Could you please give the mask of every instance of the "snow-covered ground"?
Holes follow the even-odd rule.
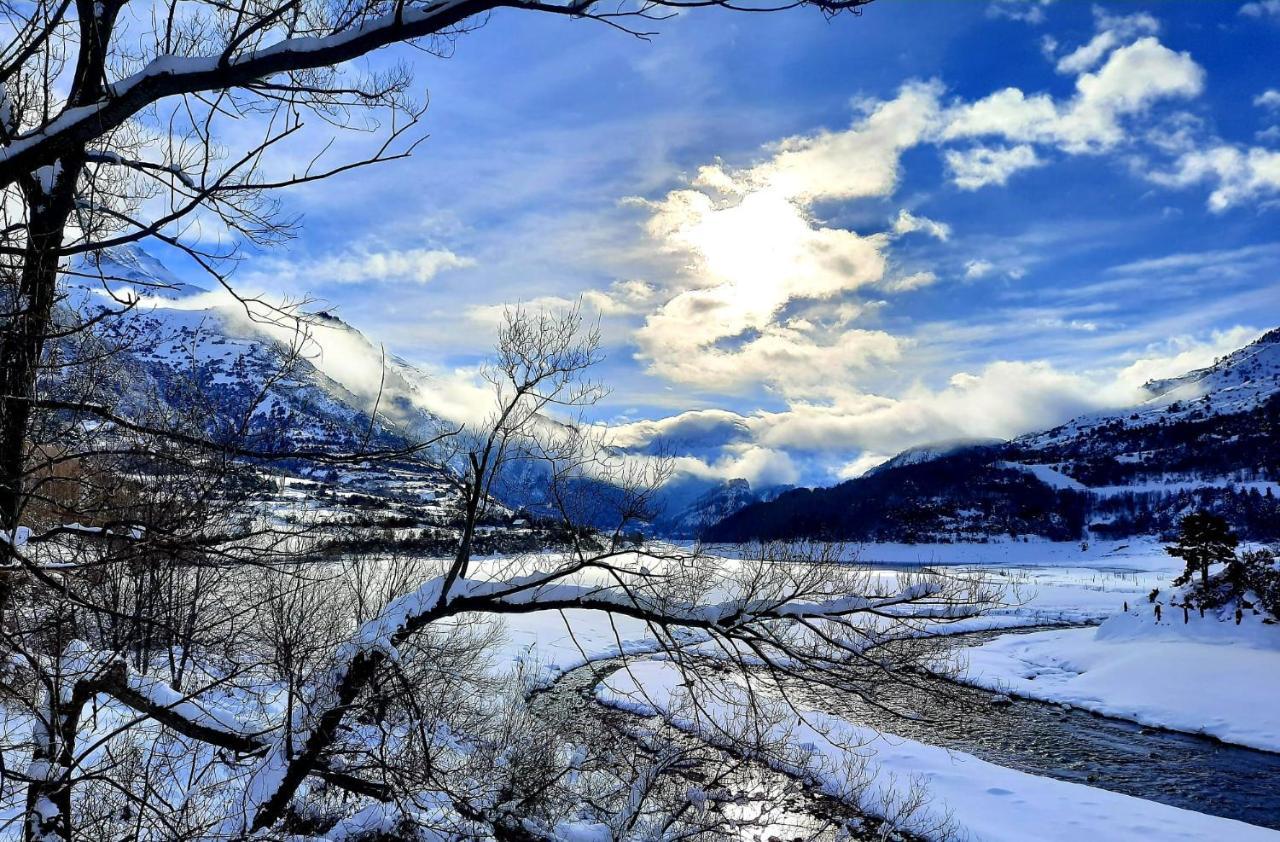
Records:
[[[928,830],[949,815],[960,834],[986,842],[1061,842],[1152,839],[1249,842],[1280,840],[1280,832],[1086,786],[1025,773],[986,762],[969,755],[879,733],[821,712],[797,711],[771,727],[773,735],[809,752],[800,771],[833,794],[846,794],[849,769],[865,769],[867,784],[858,797],[863,808],[874,814],[916,780],[926,786],[930,799],[926,808],[905,823],[910,829]],[[701,716],[686,716],[682,673],[671,664],[651,661],[617,672],[597,689],[601,701],[644,714],[662,712],[680,725],[714,740],[719,732],[732,731],[743,714],[728,692],[698,693]]]
[[[1155,623],[1152,606],[1145,599],[1129,614],[1116,615],[1098,628],[1070,629],[1006,636],[967,651],[967,679],[978,685],[1026,697],[1062,703],[1150,725],[1209,735],[1229,742],[1280,753],[1280,656],[1280,626],[1264,626],[1251,616],[1238,628],[1232,618],[1200,617],[1192,611],[1185,626],[1181,610],[1165,607],[1161,623]]]
[[[1181,610],[1164,608],[1164,622],[1155,626],[1147,596],[1153,588],[1166,589],[1181,565],[1153,541],[1080,544],[1011,541],[986,544],[906,545],[882,544],[861,547],[857,560],[883,566],[882,576],[894,576],[900,567],[926,564],[980,570],[1007,585],[1007,604],[951,629],[1003,628],[1058,622],[1103,622],[1102,626],[1006,635],[968,650],[968,677],[977,684],[1161,726],[1202,733],[1249,746],[1280,751],[1280,713],[1272,701],[1280,694],[1280,626],[1264,626],[1252,617],[1241,627],[1212,618],[1182,625]],[[835,790],[851,744],[863,758],[873,755],[876,774],[863,802],[872,809],[892,787],[901,788],[915,776],[927,784],[935,811],[949,812],[963,832],[982,840],[1074,839],[1280,840],[1280,833],[1103,790],[1013,770],[960,753],[872,731],[817,711],[790,725],[792,739],[816,748],[820,767],[807,770]],[[535,673],[543,682],[588,660],[629,652],[653,652],[655,642],[640,622],[577,611],[570,616],[536,614],[509,618],[505,653],[510,659],[536,663]],[[647,710],[671,710],[679,678],[672,665],[650,660],[615,675],[600,691],[609,702]]]
[[[641,654],[655,651],[658,642],[642,621],[624,616],[609,617],[598,612],[572,609],[562,612],[538,612],[522,615],[513,615],[505,620],[506,632],[499,657],[521,666],[532,684],[545,685],[566,672],[593,661],[625,654]]]
[[[912,567],[924,563],[950,566],[962,571],[981,566],[985,574],[1006,587],[1005,605],[997,606],[984,615],[939,628],[951,632],[1020,627],[1038,624],[1096,622],[1122,610],[1125,601],[1133,605],[1153,588],[1167,583],[1170,568],[1161,550],[1153,545],[1102,545],[1083,552],[1078,544],[1008,542],[985,544],[910,545],[880,544],[858,548],[857,561],[883,566],[876,575],[889,581],[898,575],[898,566]],[[533,677],[542,684],[588,661],[624,654],[652,652],[658,644],[643,621],[584,610],[512,615],[504,619],[506,634],[500,657],[533,668]],[[494,575],[509,575],[508,560],[496,558],[479,562]],[[623,565],[640,563],[624,559]],[[528,562],[536,568],[536,557]]]

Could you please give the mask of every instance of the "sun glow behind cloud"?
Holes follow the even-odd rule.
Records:
[[[757,479],[799,472],[781,466],[795,450],[842,450],[856,455],[836,471],[841,477],[857,473],[910,445],[955,437],[1012,436],[1086,410],[1125,405],[1139,399],[1142,380],[1199,365],[1257,330],[1239,327],[1203,342],[1181,339],[1118,369],[1087,374],[1065,372],[1046,361],[994,361],[975,374],[958,372],[940,389],[917,384],[891,398],[865,389],[864,375],[908,358],[917,340],[864,322],[883,302],[938,282],[935,271],[894,272],[894,240],[920,232],[946,243],[952,226],[902,210],[880,230],[860,231],[827,223],[817,212],[820,207],[894,196],[905,151],[920,146],[937,147],[954,185],[964,191],[997,188],[1027,169],[1052,165],[1052,154],[1097,156],[1124,147],[1129,155],[1157,155],[1170,150],[1143,137],[1140,127],[1156,105],[1191,101],[1204,91],[1205,72],[1188,53],[1172,50],[1158,40],[1159,22],[1145,13],[1118,17],[1095,11],[1096,35],[1079,47],[1056,57],[1057,44],[1045,48],[1058,73],[1076,76],[1074,95],[1065,99],[1009,87],[971,101],[948,97],[938,80],[907,82],[892,100],[861,102],[851,127],[785,139],[766,149],[762,161],[736,168],[719,161],[702,166],[686,186],[641,204],[649,213],[646,231],[659,248],[682,259],[680,274],[659,284],[663,299],[634,334],[640,357],[651,373],[673,383],[727,393],[762,388],[785,399],[786,410],[738,416],[752,435],[701,465],[710,472],[740,471],[758,464]],[[1151,174],[1154,183],[1177,188],[1216,177],[1221,183],[1208,202],[1215,211],[1264,189],[1280,190],[1280,176],[1271,181],[1269,153],[1218,150],[1212,146],[1197,152],[1179,148],[1173,174]],[[1026,271],[979,255],[964,261],[963,279],[974,282],[994,277],[1017,281]],[[1042,323],[1097,331],[1096,322],[1044,316]]]
[[[530,62],[518,81],[491,92],[493,76],[459,88],[481,65],[466,65],[470,44],[443,72],[457,71],[452,89],[433,79],[433,108],[463,103],[437,126],[423,158],[441,173],[414,208],[453,213],[453,224],[399,238],[378,215],[377,234],[333,238],[295,266],[335,275],[321,293],[348,305],[374,282],[386,286],[357,300],[370,334],[421,343],[407,354],[463,371],[484,351],[504,302],[561,308],[576,303],[601,316],[609,357],[601,376],[617,389],[600,418],[648,419],[625,430],[631,439],[687,433],[689,410],[732,418],[718,447],[687,453],[683,465],[692,473],[766,481],[820,481],[857,471],[903,447],[943,438],[1014,434],[1078,412],[1133,400],[1139,378],[1205,362],[1274,317],[1261,277],[1275,256],[1229,257],[1258,238],[1277,198],[1275,79],[1234,66],[1207,43],[1227,26],[1234,38],[1275,28],[1270,19],[1226,12],[1113,9],[1023,1],[984,6],[946,5],[928,33],[903,6],[876,6],[851,26],[788,29],[785,52],[772,26],[743,19],[729,32],[685,15],[650,45]],[[822,57],[889,19],[938,49],[896,58],[875,32],[855,52]],[[1121,266],[1175,252],[1226,253],[1194,270],[1121,271]],[[397,271],[364,281],[374,252],[399,260]],[[743,84],[742,69],[764,66],[776,86]],[[998,41],[1002,61],[973,61],[974,46]],[[579,66],[608,67],[610,73],[582,80]],[[635,93],[623,107],[607,95],[618,88]],[[573,110],[547,110],[548,97],[574,103]],[[461,114],[452,152],[440,154]],[[1223,242],[1205,242],[1221,219]]]

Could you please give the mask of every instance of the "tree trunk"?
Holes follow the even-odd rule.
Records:
[[[61,702],[51,698],[44,715],[48,721],[37,725],[43,739],[33,750],[32,761],[43,766],[43,779],[37,778],[27,785],[24,839],[28,842],[43,842],[72,839],[72,784],[76,762],[76,743],[80,717],[84,707],[98,692],[98,680],[76,681],[68,700]],[[56,681],[52,691],[56,694],[58,685]]]
[[[80,164],[65,165],[42,185],[37,177],[25,180],[23,185],[28,205],[28,235],[20,269],[16,272],[16,294],[5,305],[10,310],[0,342],[0,528],[11,534],[18,526],[24,507],[25,467],[37,378],[50,328],[57,287],[60,252]],[[67,711],[54,702],[50,704],[44,743],[33,750],[33,760],[44,768],[44,777],[28,784],[24,833],[26,839],[71,839],[71,766],[74,762],[75,737],[82,700],[76,690]],[[14,583],[13,573],[7,569],[17,565],[9,542],[0,542],[0,628],[4,623]]]
[[[63,167],[62,176],[52,179],[51,192],[46,194],[33,177],[26,188],[30,226],[21,266],[17,273],[15,294],[5,306],[13,310],[6,321],[0,344],[0,529],[11,534],[18,527],[23,505],[26,454],[31,413],[31,399],[35,397],[37,374],[50,327],[51,315],[56,296],[59,256],[67,220],[72,206],[74,187],[79,167]],[[11,583],[8,576],[0,576],[0,625],[7,605]],[[11,547],[7,542],[0,542],[0,566],[12,567]]]

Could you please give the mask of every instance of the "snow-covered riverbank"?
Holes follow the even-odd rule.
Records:
[[[1147,596],[1153,588],[1166,588],[1181,565],[1153,541],[1106,545],[1022,543],[975,545],[879,545],[861,548],[858,560],[882,564],[884,577],[896,575],[896,568],[923,563],[977,569],[1007,585],[1006,604],[945,631],[1010,628],[1045,623],[1099,623],[1103,626],[1006,635],[968,650],[968,677],[975,684],[1149,724],[1200,733],[1262,749],[1280,750],[1280,717],[1269,702],[1280,690],[1280,626],[1264,626],[1252,618],[1241,627],[1211,619],[1183,626],[1180,611],[1166,613],[1156,628]],[[873,813],[895,787],[900,791],[916,778],[927,785],[935,812],[921,819],[923,827],[947,812],[970,837],[987,840],[1078,839],[1280,840],[1280,833],[1147,800],[1004,767],[958,752],[876,732],[821,711],[811,711],[788,725],[789,738],[816,748],[822,766],[809,770],[833,793],[843,787],[839,770],[852,768],[843,753],[852,745],[876,770],[863,807]],[[657,646],[643,623],[589,612],[545,613],[510,618],[505,653],[514,662],[537,664],[532,673],[542,684],[584,662],[618,654],[652,652]],[[668,710],[679,691],[676,671],[667,663],[641,662],[614,676],[599,692],[609,702],[641,710]]]
[[[1230,618],[1200,617],[1193,611],[1184,625],[1180,610],[1167,610],[1158,625],[1145,599],[1133,613],[1114,616],[1098,628],[1057,630],[1005,636],[967,651],[966,680],[986,688],[1036,699],[1066,704],[1148,725],[1208,735],[1229,742],[1270,751],[1280,751],[1280,708],[1274,701],[1280,694],[1280,626],[1264,625],[1251,616],[1239,627]]]
[[[1280,839],[1280,832],[1108,791],[1010,769],[961,753],[874,731],[819,711],[799,710],[786,715],[771,726],[771,736],[808,751],[801,768],[789,770],[808,776],[833,795],[848,794],[850,770],[861,771],[866,783],[856,795],[862,809],[874,814],[899,801],[915,781],[928,791],[929,804],[906,823],[907,828],[926,832],[950,821],[963,837],[986,842],[1063,842],[1156,839],[1213,842],[1273,842]],[[714,741],[720,732],[733,732],[743,713],[732,701],[732,692],[698,693],[698,716],[686,715],[684,675],[672,664],[650,661],[615,673],[596,690],[601,701],[638,713],[672,715],[677,723]]]

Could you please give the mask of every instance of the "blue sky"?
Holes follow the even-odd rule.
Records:
[[[662,23],[649,43],[596,24],[505,11],[457,41],[448,60],[402,52],[373,61],[411,60],[431,101],[415,157],[291,193],[287,206],[305,216],[298,240],[244,266],[245,284],[321,298],[351,323],[447,382],[462,380],[492,342],[495,315],[506,302],[556,307],[578,299],[601,318],[609,355],[600,375],[614,388],[596,416],[619,424],[621,441],[641,448],[658,436],[685,443],[683,467],[710,476],[744,476],[756,483],[824,483],[853,475],[906,446],[956,437],[1009,436],[1138,399],[1141,382],[1206,363],[1280,322],[1280,1],[1096,5],[1036,0],[984,3],[879,0],[861,14],[828,20],[810,9],[766,16],[696,11]]]

